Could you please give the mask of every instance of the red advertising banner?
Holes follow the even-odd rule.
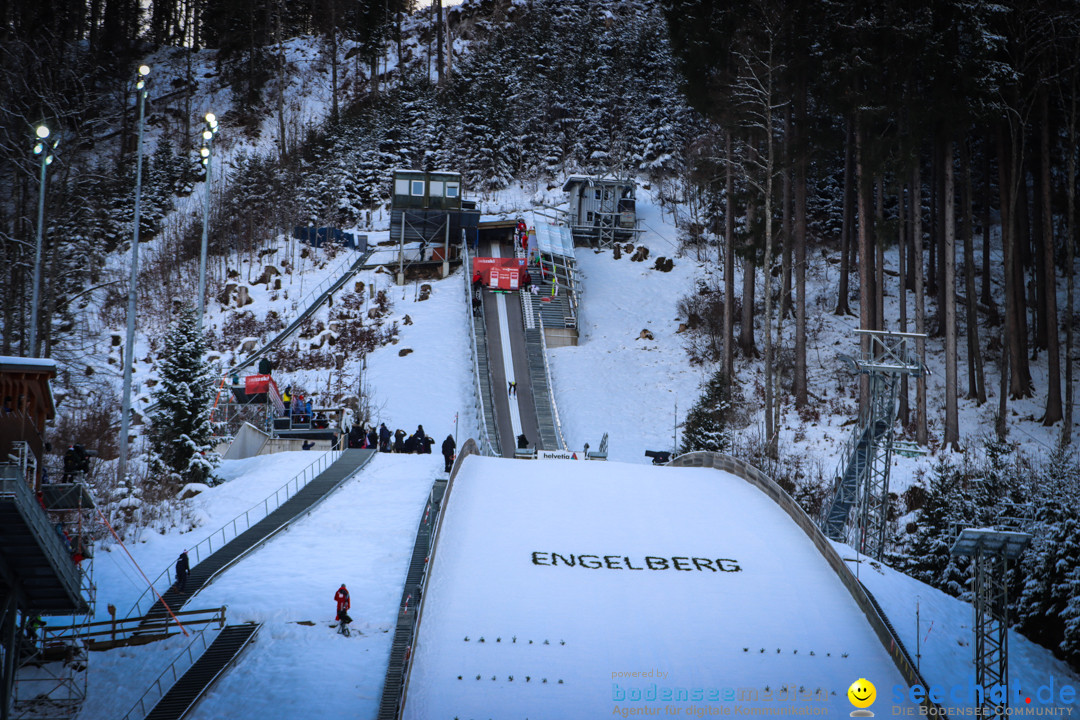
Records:
[[[245,393],[249,395],[264,393],[268,392],[270,385],[273,384],[276,390],[276,384],[270,375],[253,375],[244,377]]]
[[[484,284],[493,288],[515,290],[519,287],[526,271],[526,260],[522,258],[506,258],[478,257],[473,259],[473,266],[474,272],[479,272]]]

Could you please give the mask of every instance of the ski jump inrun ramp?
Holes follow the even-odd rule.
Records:
[[[711,467],[667,467],[565,460],[523,461],[477,456],[464,458],[450,485],[436,533],[404,695],[402,718],[595,718],[676,708],[680,715],[732,714],[740,708],[806,707],[822,710],[811,714],[846,715],[854,709],[846,692],[857,679],[867,678],[877,687],[879,715],[889,712],[893,685],[908,686],[877,626],[843,578],[844,569],[780,502],[747,478]]]

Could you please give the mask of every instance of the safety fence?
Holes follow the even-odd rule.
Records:
[[[122,720],[143,720],[164,696],[207,650],[221,629],[209,625],[196,632],[192,640],[162,672],[129,711],[123,716]]]
[[[149,622],[138,616],[59,627],[42,627],[40,634],[40,646],[43,655],[47,661],[51,653],[66,650],[72,642],[81,641],[90,651],[101,651],[123,646],[144,644],[180,634],[177,624],[170,616],[164,616]],[[188,628],[204,625],[217,624],[219,628],[224,627],[226,618],[226,605],[215,608],[174,611],[174,615]]]
[[[479,435],[478,444],[483,455],[499,456],[498,428],[496,420],[487,354],[486,329],[483,306],[482,302],[474,304],[469,271],[471,268],[467,242],[462,241],[462,255],[465,271],[463,273],[469,329],[470,345],[474,385],[475,408]],[[479,308],[480,320],[479,325],[473,308]]]

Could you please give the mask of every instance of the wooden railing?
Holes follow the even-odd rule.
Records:
[[[171,617],[165,616],[159,619],[146,621],[143,617],[130,617],[55,628],[47,626],[40,629],[39,644],[44,655],[67,648],[72,641],[81,641],[92,651],[106,650],[116,647],[144,644],[180,634],[181,630]],[[224,627],[226,619],[226,606],[214,608],[180,611],[174,613],[186,627],[215,624],[220,628]]]

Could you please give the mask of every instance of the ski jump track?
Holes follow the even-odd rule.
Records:
[[[677,457],[669,465],[673,467],[698,468],[711,468],[727,472],[742,479],[758,489],[779,506],[806,535],[835,574],[861,611],[872,631],[908,686],[919,684],[925,687],[926,683],[889,622],[873,598],[848,567],[838,552],[802,508],[774,481],[756,468],[740,459],[711,452],[694,452]],[[434,566],[445,513],[456,478],[465,458],[480,451],[473,440],[469,440],[464,444],[455,464],[436,519],[426,570]],[[390,669],[391,673],[403,678],[405,684],[400,689],[397,701],[388,703],[385,695],[380,720],[400,717],[406,702],[415,652],[406,655],[404,666]],[[428,595],[423,593],[408,641],[409,651],[416,651],[424,609]],[[935,714],[939,709],[936,704],[925,697],[922,701],[923,713]],[[426,585],[428,579],[425,574],[421,584]]]

